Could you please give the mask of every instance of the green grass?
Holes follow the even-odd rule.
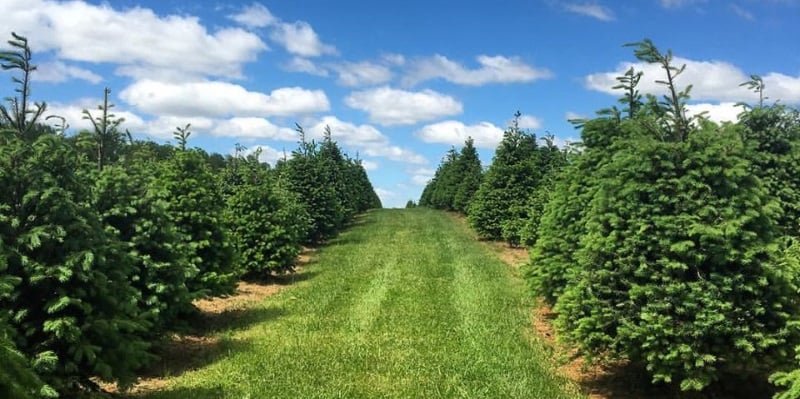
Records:
[[[168,398],[504,398],[582,398],[575,385],[556,375],[549,349],[530,334],[530,303],[520,279],[486,247],[476,242],[465,226],[445,214],[423,209],[374,211],[364,216],[357,225],[320,250],[315,261],[304,271],[309,278],[267,299],[248,311],[265,315],[248,323],[217,332],[223,339],[221,353],[199,369],[176,376],[165,390],[145,395],[147,399]]]

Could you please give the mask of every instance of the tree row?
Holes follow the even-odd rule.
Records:
[[[238,146],[234,155],[223,156],[188,147],[190,125],[175,130],[176,146],[136,140],[122,128],[124,120],[115,116],[106,89],[104,102],[96,110],[83,112],[95,129],[67,136],[67,120],[54,128],[44,124],[46,103],[30,103],[30,79],[35,70],[26,38],[15,35],[9,43],[12,50],[0,53],[2,68],[11,72],[17,90],[0,109],[0,364],[0,397],[17,398],[53,397],[95,388],[94,378],[130,387],[140,370],[155,359],[151,349],[166,333],[183,329],[196,313],[193,300],[231,294],[242,277],[261,277],[292,270],[302,244],[322,244],[347,226],[358,213],[382,206],[360,161],[344,154],[327,128],[321,144],[309,139],[298,125],[299,148],[272,167],[259,161],[259,154]]]
[[[649,374],[652,382],[688,391],[705,391],[725,381],[770,379],[774,384],[789,388],[776,396],[781,399],[800,398],[800,371],[795,371],[800,341],[800,242],[800,112],[777,103],[765,104],[765,84],[757,75],[743,85],[758,94],[758,104],[743,105],[737,122],[718,124],[687,111],[691,88],[678,85],[685,66],[674,65],[671,52],[664,53],[647,40],[632,45],[637,60],[659,66],[664,96],[641,95],[637,88],[643,73],[631,69],[618,78],[619,105],[600,111],[594,119],[575,121],[581,131],[581,142],[560,150],[549,139],[543,147],[514,124],[507,131],[477,191],[461,209],[434,199],[442,189],[453,199],[453,183],[474,178],[460,173],[452,150],[424,191],[420,205],[463,211],[481,237],[530,246],[531,259],[525,273],[533,292],[543,298],[556,311],[555,325],[561,337],[590,360],[603,363],[626,361]]]

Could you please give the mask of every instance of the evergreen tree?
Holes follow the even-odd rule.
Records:
[[[466,213],[471,202],[480,185],[482,178],[482,168],[473,139],[469,137],[462,148],[458,157],[456,168],[459,178],[452,204],[452,209],[461,213]]]
[[[4,309],[12,331],[11,335],[19,350],[36,363],[46,359],[56,359],[54,367],[42,375],[50,385],[61,391],[94,386],[91,377],[120,382],[123,387],[135,380],[134,371],[150,359],[140,334],[150,326],[137,307],[138,292],[130,283],[134,269],[121,243],[105,232],[95,211],[86,205],[90,203],[89,182],[81,178],[79,156],[56,134],[32,134],[46,105],[38,104],[33,111],[26,102],[29,97],[29,75],[35,68],[30,62],[30,50],[25,39],[16,35],[11,43],[14,50],[2,53],[3,69],[20,70],[23,77],[14,79],[18,84],[18,97],[10,100],[10,112],[4,109],[2,117],[9,128],[0,131],[0,187],[9,188],[0,192],[0,238],[6,257],[7,275],[19,281],[9,296],[0,298],[0,309]]]
[[[341,214],[342,208],[337,197],[337,190],[329,179],[330,175],[325,169],[326,163],[322,162],[319,147],[313,140],[309,142],[305,137],[305,131],[298,125],[297,130],[300,135],[299,148],[293,151],[293,156],[286,161],[281,173],[289,189],[299,196],[311,221],[308,235],[303,241],[307,243],[318,243],[335,235],[342,219]]]
[[[197,266],[190,261],[191,249],[186,239],[175,225],[168,210],[169,194],[147,166],[133,164],[126,168],[116,165],[106,166],[102,171],[94,173],[95,188],[93,202],[94,209],[99,212],[107,231],[125,244],[124,249],[133,260],[135,269],[132,285],[141,293],[139,307],[152,325],[149,333],[152,337],[168,329],[178,327],[179,316],[193,310],[192,300],[194,296],[186,284],[198,275]]]
[[[174,223],[190,248],[189,260],[198,273],[187,281],[187,286],[193,297],[225,295],[233,292],[238,275],[233,259],[234,253],[231,244],[223,226],[222,216],[225,209],[225,201],[216,178],[205,161],[206,155],[201,151],[195,149],[185,150],[178,149],[172,159],[163,163],[160,170],[161,184],[168,196],[168,210]]]
[[[541,178],[541,172],[538,167],[538,157],[536,137],[521,130],[518,123],[521,114],[517,112],[511,125],[504,133],[504,137],[497,148],[492,163],[488,169],[468,211],[468,221],[482,239],[500,240],[503,236],[503,224],[509,231],[513,228],[510,223],[520,221],[525,208],[527,199]]]
[[[237,171],[231,172],[239,175],[238,183],[232,190],[227,199],[226,223],[238,257],[239,268],[252,275],[262,276],[273,271],[284,271],[292,269],[300,248],[303,230],[301,225],[305,220],[296,220],[303,216],[286,210],[289,204],[285,202],[285,197],[276,194],[274,184],[269,175],[267,167],[258,161],[258,150],[255,154],[239,159]]]

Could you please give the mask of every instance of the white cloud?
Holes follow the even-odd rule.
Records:
[[[342,85],[350,87],[354,87],[370,85],[376,85],[386,83],[392,79],[393,75],[392,71],[386,66],[365,61],[354,63],[348,62],[331,65],[331,68],[337,72],[339,77],[337,82]]]
[[[690,5],[696,3],[701,3],[706,1],[704,0],[659,0],[660,5],[664,8],[671,9],[679,8]]]
[[[297,21],[292,23],[281,23],[277,25],[270,35],[271,39],[280,44],[288,51],[293,54],[305,57],[314,57],[326,54],[337,54],[335,47],[323,43],[310,25],[304,21]]]
[[[332,138],[345,145],[354,148],[365,155],[372,157],[382,157],[395,161],[413,164],[428,164],[427,159],[412,150],[392,145],[388,137],[371,125],[358,125],[340,120],[334,116],[326,116],[319,120],[306,130],[312,137],[321,138],[325,127],[330,127]]]
[[[755,18],[753,14],[749,11],[742,7],[735,4],[731,4],[730,6],[732,11],[737,15],[746,20],[751,21],[755,20]]]
[[[705,116],[709,119],[717,123],[728,122],[734,122],[738,121],[738,115],[743,111],[742,107],[736,105],[736,103],[730,102],[726,102],[718,104],[703,103],[687,105],[687,113],[690,115],[696,115],[702,112],[706,112]]]
[[[138,131],[131,129],[132,133],[144,133],[154,137],[168,139],[172,139],[177,127],[183,127],[191,123],[190,129],[193,134],[192,137],[196,137],[199,135],[207,134],[215,125],[217,121],[211,118],[194,116],[192,117],[170,116],[162,116],[145,122],[145,126]],[[190,147],[191,145],[191,137],[190,139]]]
[[[430,57],[413,60],[408,74],[404,79],[404,83],[408,85],[414,85],[424,81],[435,79],[442,79],[457,84],[477,86],[493,83],[508,83],[529,82],[540,79],[548,78],[553,75],[550,71],[533,67],[516,58],[510,58],[502,56],[495,56],[481,55],[477,57],[477,61],[480,66],[475,69],[470,69],[439,54]]]
[[[404,200],[401,196],[401,194],[394,191],[378,187],[377,186],[374,190],[381,200],[382,206],[389,208],[398,208],[404,205]],[[399,202],[403,202],[402,204]]]
[[[229,15],[229,18],[249,28],[263,28],[277,23],[278,21],[266,7],[259,3],[254,3],[244,8],[238,13],[233,15]]]
[[[182,75],[206,75],[232,77],[240,77],[243,64],[255,60],[260,52],[267,49],[266,44],[255,34],[239,28],[221,28],[211,32],[201,24],[197,17],[177,15],[159,16],[149,9],[140,7],[119,10],[106,3],[96,5],[81,1],[60,2],[48,0],[5,0],[0,3],[0,26],[12,27],[18,33],[28,37],[36,51],[54,51],[60,60],[99,63],[112,63],[120,65],[119,73],[141,72],[147,69],[180,71]]]
[[[409,125],[442,117],[460,114],[463,110],[462,104],[454,98],[429,89],[419,92],[413,92],[385,87],[355,92],[345,98],[345,102],[349,107],[367,112],[371,121],[384,125]]]
[[[361,160],[361,163],[363,167],[366,171],[370,171],[377,170],[379,167],[379,163],[374,161],[366,160]]]
[[[297,87],[279,88],[268,94],[250,91],[241,86],[229,83],[216,81],[208,81],[184,83],[169,83],[150,80],[142,80],[136,82],[121,92],[120,97],[129,104],[144,112],[152,114],[182,116],[195,116],[200,115],[209,117],[238,116],[281,116],[305,114],[329,110],[330,105],[325,93],[320,90],[309,90]]]
[[[81,79],[93,84],[100,83],[104,78],[87,69],[82,68],[65,64],[64,62],[58,61],[55,62],[39,64],[36,71],[31,78],[35,81],[58,83],[65,82],[72,79]]]
[[[401,54],[391,53],[387,53],[389,54],[384,54],[382,57],[383,61],[391,65],[398,66],[403,66],[406,62],[406,61],[405,57]]]
[[[615,19],[613,11],[609,8],[596,3],[571,3],[564,6],[567,11],[597,19],[603,21],[611,21]]]
[[[433,143],[442,143],[456,145],[463,145],[468,137],[472,137],[476,147],[495,149],[503,137],[503,130],[488,122],[481,122],[471,125],[466,125],[459,121],[450,120],[425,126],[415,133],[418,137],[426,142]]]
[[[532,129],[532,130],[541,128],[542,124],[542,120],[537,117],[529,115],[520,115],[518,122],[520,128],[525,129]]]
[[[260,151],[258,158],[260,162],[268,163],[273,166],[280,160],[284,159],[288,159],[292,157],[291,151],[286,151],[278,150],[266,145],[254,145],[247,148],[244,152],[244,156],[249,156],[259,151]],[[235,155],[235,148],[230,153],[231,155]]]
[[[408,172],[412,175],[411,180],[412,183],[418,186],[425,186],[432,179],[435,174],[436,170],[428,168],[418,168]]]
[[[45,117],[51,115],[56,115],[64,118],[70,129],[78,130],[94,130],[91,121],[83,119],[83,110],[87,108],[93,116],[100,116],[100,112],[97,109],[98,105],[102,103],[102,99],[88,98],[83,98],[67,104],[56,102],[48,103]],[[126,128],[134,132],[140,131],[147,126],[146,122],[139,116],[131,112],[120,109],[115,106],[111,111],[116,117],[126,119],[122,126],[123,131]],[[62,122],[57,119],[50,119],[48,123],[60,125]]]
[[[218,121],[212,130],[212,134],[219,136],[233,137],[245,139],[268,139],[286,141],[298,141],[299,137],[297,133],[292,129],[285,127],[280,127],[275,125],[265,118],[253,117],[237,117],[226,120]]]
[[[292,72],[300,72],[310,74],[312,75],[325,77],[329,75],[328,71],[326,69],[315,64],[310,60],[306,58],[298,57],[293,57],[291,61],[285,65],[285,69]]]
[[[571,111],[567,111],[565,114],[564,118],[566,121],[580,119],[588,119],[588,117],[582,114],[575,112]]]
[[[737,67],[729,63],[720,61],[698,61],[675,57],[672,64],[679,66],[686,63],[686,70],[676,78],[676,82],[679,88],[693,85],[691,96],[693,100],[702,101],[726,102],[751,101],[757,100],[757,95],[746,88],[738,86],[743,82],[747,81],[751,78]],[[585,79],[585,86],[590,89],[616,95],[622,94],[618,91],[611,88],[617,84],[616,77],[620,76],[632,66],[637,70],[644,73],[638,87],[641,92],[659,95],[666,93],[664,86],[654,82],[664,78],[664,70],[656,64],[634,63],[620,63],[615,71],[590,74]],[[791,103],[800,103],[800,76],[794,77],[774,72],[763,75],[766,95],[771,99]]]

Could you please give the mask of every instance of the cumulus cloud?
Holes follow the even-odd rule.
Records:
[[[494,83],[509,83],[530,82],[551,77],[552,73],[546,69],[536,68],[525,63],[520,59],[511,57],[481,55],[477,57],[478,68],[470,69],[439,54],[430,57],[418,59],[411,61],[410,70],[403,80],[406,85],[414,85],[424,81],[436,79],[443,79],[450,82],[463,85],[478,86]]]
[[[212,117],[233,116],[281,116],[305,114],[329,110],[330,105],[326,95],[320,90],[309,90],[297,87],[279,88],[268,94],[250,91],[241,86],[225,82],[209,81],[182,83],[169,83],[150,80],[142,80],[136,82],[121,92],[120,97],[129,104],[146,113],[181,116],[194,116],[199,115]]]
[[[520,128],[525,129],[530,129],[532,130],[541,128],[542,124],[542,120],[537,117],[529,115],[520,115],[518,122]]]
[[[379,167],[379,163],[374,161],[368,160],[361,160],[361,163],[363,167],[366,171],[370,171],[377,170]]]
[[[0,26],[12,26],[15,31],[28,37],[34,45],[36,51],[54,51],[60,60],[96,63],[112,63],[123,66],[118,73],[142,72],[147,69],[180,71],[184,75],[203,75],[233,77],[240,77],[243,64],[255,60],[259,53],[267,49],[266,45],[256,34],[240,28],[221,28],[212,32],[202,25],[197,17],[177,15],[159,16],[148,8],[136,7],[122,10],[113,8],[109,3],[91,4],[84,1],[61,2],[49,0],[7,0],[0,3]]]
[[[412,183],[418,186],[423,186],[427,185],[430,180],[434,177],[436,170],[429,168],[417,168],[409,171],[409,173],[412,175],[411,180]]]
[[[229,15],[229,18],[242,25],[252,28],[263,28],[274,24],[278,22],[278,19],[271,13],[267,7],[259,3],[254,3],[245,7],[238,14]]]
[[[292,151],[286,151],[278,150],[267,145],[255,145],[253,146],[249,146],[244,152],[244,156],[249,156],[258,152],[258,160],[263,163],[267,163],[273,166],[280,160],[292,158]],[[235,148],[230,151],[230,155],[235,155]]]
[[[568,11],[577,14],[586,16],[603,21],[611,21],[615,19],[613,11],[609,8],[596,3],[570,3],[563,6]]]
[[[298,141],[298,135],[293,129],[277,126],[265,118],[255,117],[236,117],[225,120],[219,121],[210,132],[218,136],[232,137],[251,140],[254,139],[268,139],[286,141]]]
[[[387,87],[382,87],[368,90],[355,92],[345,98],[345,102],[349,107],[367,112],[371,121],[384,125],[408,125],[452,115],[460,114],[463,109],[462,104],[454,98],[429,89],[417,92],[395,89]]]
[[[317,65],[312,61],[306,58],[298,57],[293,57],[291,61],[285,65],[285,69],[291,72],[299,72],[306,73],[312,75],[326,77],[329,75],[328,71],[323,67]]]
[[[36,73],[32,74],[32,79],[35,81],[57,83],[65,82],[74,79],[79,79],[94,84],[100,83],[104,78],[87,69],[82,68],[70,65],[60,61],[55,62],[43,63],[38,65]]]
[[[708,119],[718,123],[727,122],[734,122],[738,121],[738,115],[743,111],[742,107],[736,105],[736,103],[730,102],[725,102],[717,104],[705,103],[693,104],[687,105],[687,113],[690,115],[696,115],[705,112],[705,115]]]
[[[747,81],[751,78],[737,67],[729,63],[720,61],[700,61],[674,57],[674,65],[686,64],[686,70],[676,78],[676,82],[679,87],[693,86],[691,93],[692,99],[698,101],[732,102],[757,100],[757,95],[746,88],[738,86],[743,82]],[[610,94],[619,95],[620,91],[611,89],[617,84],[616,77],[621,75],[631,67],[644,73],[638,88],[643,93],[661,95],[666,92],[664,86],[654,82],[663,79],[664,71],[657,64],[633,63],[627,62],[619,64],[614,71],[597,73],[586,76],[584,80],[585,86],[590,89]],[[791,103],[800,103],[800,76],[790,76],[775,72],[771,72],[762,76],[766,87],[766,93],[771,99]]]
[[[310,24],[305,21],[286,22],[276,17],[263,4],[255,3],[242,8],[240,12],[227,17],[248,28],[270,28],[269,38],[292,54],[303,57],[315,57],[327,54],[336,54],[337,52],[334,46],[323,43]]]
[[[425,126],[416,132],[416,136],[425,142],[434,143],[440,143],[456,145],[462,145],[471,136],[474,140],[475,147],[494,149],[502,139],[504,131],[496,126],[488,122],[481,122],[470,125],[466,125],[459,121],[450,120]]]
[[[47,109],[44,116],[56,115],[64,118],[70,129],[78,131],[83,130],[92,130],[93,126],[90,121],[84,119],[83,110],[89,110],[95,116],[101,115],[97,109],[98,105],[102,104],[103,100],[98,98],[82,98],[69,103],[51,102],[47,104]],[[116,118],[125,118],[122,128],[126,128],[132,131],[138,131],[145,128],[147,124],[140,116],[132,112],[120,109],[115,107],[112,111]],[[59,124],[63,123],[57,119],[51,119],[47,122],[54,124]]]
[[[343,86],[354,87],[370,85],[376,85],[386,83],[392,79],[393,75],[392,71],[386,66],[366,61],[360,62],[347,62],[331,65],[331,69],[337,72],[339,76],[337,82]]]
[[[323,43],[317,34],[307,22],[303,21],[296,21],[291,23],[279,23],[270,34],[270,38],[274,41],[280,44],[289,52],[296,55],[306,57],[316,57],[325,54],[337,54],[335,47]]]
[[[372,157],[382,157],[395,161],[413,164],[428,164],[427,158],[409,149],[396,146],[391,144],[390,139],[373,126],[364,124],[358,125],[338,119],[334,116],[326,116],[315,122],[306,130],[313,138],[321,138],[326,126],[330,127],[332,138],[345,145],[354,148],[362,154]]]

